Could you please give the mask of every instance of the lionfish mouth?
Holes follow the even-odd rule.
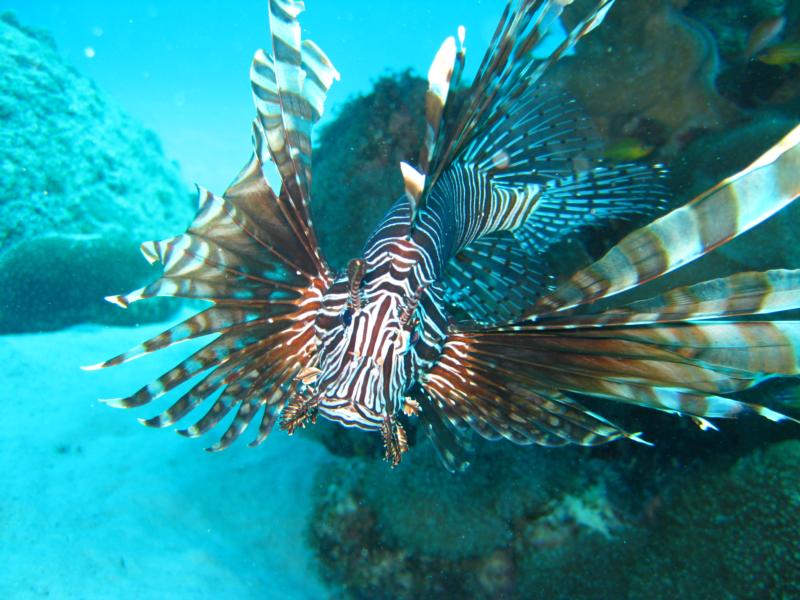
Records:
[[[385,415],[380,414],[359,403],[347,398],[324,397],[317,408],[319,414],[329,420],[339,423],[344,426],[357,428],[368,431],[379,431],[385,418]]]

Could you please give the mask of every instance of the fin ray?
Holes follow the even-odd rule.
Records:
[[[590,266],[579,271],[555,290],[540,300],[535,314],[539,314],[565,310],[617,294],[666,274],[696,259],[750,229],[793,201],[800,192],[800,127],[798,126],[751,165],[701,194],[689,203],[661,217],[652,223],[630,234]]]

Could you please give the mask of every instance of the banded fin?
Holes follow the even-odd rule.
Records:
[[[404,181],[405,194],[409,205],[409,213],[411,220],[415,217],[419,201],[423,191],[425,183],[425,175],[406,162],[400,162],[401,173]]]
[[[536,318],[531,328],[542,330],[583,327],[601,327],[621,325],[639,325],[724,318],[771,313],[800,309],[800,269],[776,269],[764,272],[744,272],[673,289],[655,297],[637,301],[622,307],[610,309],[597,314],[573,315],[567,311],[554,313]]]
[[[471,200],[464,203],[474,212],[506,214],[497,210],[504,202],[529,202],[528,212],[506,221],[473,220],[463,234],[466,239],[476,236],[447,263],[442,277],[449,300],[461,306],[474,318],[485,323],[498,323],[521,319],[532,310],[536,302],[552,283],[553,274],[546,269],[548,251],[555,244],[587,227],[600,227],[614,220],[626,220],[639,215],[652,213],[665,208],[668,193],[661,181],[664,175],[663,170],[645,165],[630,164],[611,168],[600,167],[547,182],[532,200],[520,197],[520,188],[505,189],[498,183],[492,193],[493,208],[478,209]],[[458,198],[458,190],[467,188],[466,178],[455,177],[458,172],[450,171],[440,182],[449,184],[453,192],[443,196],[448,199]],[[453,207],[454,214],[465,213],[464,206]],[[439,202],[438,196],[431,199],[431,206]]]
[[[481,131],[459,156],[458,161],[471,165],[506,187],[521,187],[528,183],[546,183],[551,180],[576,175],[590,168],[602,145],[593,125],[574,99],[562,92],[551,91],[547,83],[528,87],[503,114],[491,124],[482,125]]]
[[[324,112],[324,105],[328,92],[334,81],[340,80],[340,75],[326,54],[312,40],[302,40],[301,51],[301,68],[304,73],[303,86],[303,98],[308,104],[311,111],[311,124],[318,122]]]
[[[419,168],[422,173],[427,173],[430,161],[434,154],[439,137],[443,114],[456,64],[458,53],[455,38],[451,36],[445,39],[435,56],[428,72],[428,79],[429,85],[425,95],[425,111],[426,129],[424,142],[419,157]]]
[[[617,294],[664,275],[700,257],[757,225],[793,201],[800,193],[800,125],[748,167],[711,188],[688,203],[627,236],[592,265],[579,271],[551,293],[539,300],[534,315],[566,310]]]
[[[270,311],[285,312],[285,303],[292,307],[310,286],[319,292],[331,278],[318,250],[308,248],[313,242],[295,225],[285,197],[276,197],[264,179],[258,159],[254,156],[222,198],[200,188],[200,210],[185,234],[164,241],[146,243],[147,253],[164,265],[164,273],[160,279],[141,289],[115,298],[118,303],[124,305],[154,296],[174,296],[207,300],[219,303],[270,302]]]
[[[553,333],[528,331],[524,325],[507,328],[484,329],[481,333],[475,333],[480,339],[479,351],[488,355],[495,351],[504,355],[516,347],[516,355],[507,357],[509,365],[528,366],[560,385],[572,380],[574,376],[598,377],[664,387],[683,388],[705,393],[732,393],[751,387],[767,377],[779,375],[786,376],[798,374],[798,343],[800,332],[800,321],[761,322],[757,321],[736,322],[697,322],[651,327],[627,326],[614,328],[562,330]]]
[[[459,147],[445,166],[427,175],[422,196],[415,203],[418,207],[415,225],[430,238],[440,240],[443,247],[436,259],[439,270],[457,253],[470,253],[469,246],[484,237],[503,231],[512,231],[529,253],[543,253],[560,240],[586,226],[599,226],[613,220],[654,213],[664,208],[668,194],[662,182],[664,169],[642,165],[601,166],[598,157],[600,141],[590,121],[570,98],[538,80],[545,69],[601,19],[612,2],[600,2],[557,51],[542,62],[531,58],[525,53],[542,40],[545,26],[561,13],[563,5],[548,2],[528,3],[506,16],[497,35],[509,37],[495,49],[502,57],[486,57],[486,73],[478,76],[471,90],[470,100],[446,138]],[[483,81],[484,76],[498,80]]]
[[[509,378],[504,370],[498,370],[492,361],[482,361],[470,353],[470,347],[459,341],[449,340],[436,366],[424,376],[423,387],[433,400],[441,413],[456,427],[468,426],[487,440],[504,438],[518,444],[536,444],[546,446],[562,446],[567,444],[596,445],[629,435],[605,419],[587,410],[555,389],[548,389],[542,383],[525,377],[523,371],[518,378]]]
[[[610,167],[598,167],[551,181],[522,226],[514,234],[531,247],[543,251],[568,233],[575,233],[585,227],[599,226],[611,220],[628,220],[635,216],[650,214],[664,208],[669,197],[669,193],[662,181],[666,174],[663,169],[646,165],[627,164]]]
[[[150,261],[164,264],[163,277],[140,290],[116,298],[121,305],[152,296],[171,295],[208,300],[214,305],[154,338],[95,367],[113,366],[187,339],[216,333],[216,338],[157,379],[126,398],[113,400],[112,405],[122,407],[142,406],[151,403],[182,384],[191,382],[191,388],[161,414],[141,422],[152,427],[167,427],[196,413],[207,399],[214,399],[209,409],[191,425],[177,432],[189,437],[200,436],[219,425],[235,408],[235,416],[211,451],[223,450],[234,441],[256,420],[259,428],[251,445],[257,445],[267,437],[292,390],[297,376],[316,362],[316,338],[314,323],[325,291],[332,283],[331,275],[315,244],[309,222],[300,227],[296,206],[285,193],[276,196],[265,180],[257,152],[221,198],[200,189],[200,210],[185,234],[167,240],[143,244],[143,252]],[[256,128],[256,140],[263,134]]]
[[[327,91],[339,75],[329,59],[317,45],[308,40],[301,40],[301,32],[297,17],[304,8],[303,2],[296,0],[269,0],[269,16],[274,56],[269,56],[262,49],[256,52],[251,66],[250,75],[254,102],[258,115],[254,124],[254,146],[262,164],[267,164],[271,155],[283,182],[281,193],[292,212],[295,224],[310,241],[309,250],[319,248],[311,224],[308,207],[311,179],[311,132],[313,124],[321,117]]]
[[[728,418],[751,412],[775,421],[792,418],[771,409],[725,396],[752,388],[768,377],[795,376],[800,373],[800,322],[745,322],[681,324],[671,326],[560,330],[552,334],[531,330],[524,325],[451,331],[438,362],[425,378],[422,386],[441,406],[450,419],[464,421],[485,437],[492,439],[501,436],[517,441],[521,439],[510,420],[542,422],[531,410],[520,412],[521,390],[557,401],[547,390],[555,390],[559,394],[580,393],[699,418]],[[585,422],[572,420],[573,425],[602,427],[595,421]],[[601,429],[602,439],[615,437],[611,430]],[[552,442],[547,438],[536,438],[529,434],[529,439],[544,444]]]
[[[714,394],[702,394],[674,388],[653,387],[610,381],[599,381],[593,395],[610,400],[677,415],[691,417],[696,423],[698,419],[704,422],[706,418],[721,419],[737,418],[749,414],[758,415],[774,422],[794,419],[764,406]],[[710,427],[701,428],[705,431],[717,429],[712,423]]]
[[[177,325],[119,355],[95,365],[81,367],[85,370],[95,370],[123,364],[139,358],[145,355],[174,345],[192,339],[229,330],[235,327],[250,327],[264,323],[253,323],[262,318],[260,312],[240,307],[211,307],[190,317]]]
[[[451,86],[457,85],[464,67],[465,50],[463,45],[465,32],[464,27],[458,27],[458,48],[455,38],[451,36],[445,39],[436,54],[428,72],[428,88],[425,95],[425,118],[426,124],[425,135],[418,159],[418,169],[403,161],[400,165],[406,194],[410,204],[410,220],[414,221],[419,203],[425,187],[426,174],[442,133],[444,111]]]
[[[632,341],[667,350],[682,358],[709,369],[721,368],[735,377],[743,376],[757,382],[767,377],[776,375],[789,376],[800,374],[800,321],[742,321],[738,322],[709,322],[651,327],[623,327],[614,333],[615,339]],[[603,332],[592,330],[580,334],[589,337],[604,337]]]

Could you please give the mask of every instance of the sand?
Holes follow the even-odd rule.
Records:
[[[78,365],[95,363],[160,331],[163,325],[134,328],[80,327],[54,333],[0,337],[0,360],[4,379],[0,425],[0,598],[320,598],[326,595],[313,570],[305,536],[313,469],[327,455],[319,445],[277,431],[255,451],[240,443],[222,453],[210,454],[201,450],[210,440],[186,440],[169,431],[152,430],[139,425],[133,416],[151,416],[164,405],[128,411],[107,407],[95,399],[129,394],[174,363],[189,350],[188,343],[111,370],[83,372]]]

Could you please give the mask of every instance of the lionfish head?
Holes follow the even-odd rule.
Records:
[[[316,323],[320,361],[309,377],[305,391],[285,408],[282,419],[284,428],[290,431],[319,415],[348,427],[382,432],[387,452],[387,459],[396,464],[407,447],[404,430],[395,417],[399,409],[412,410],[413,402],[404,400],[413,374],[412,348],[418,337],[417,324],[413,317],[417,299],[405,301],[395,293],[378,293],[367,299],[361,288],[367,266],[362,259],[353,259],[349,264],[346,274],[339,278],[331,288]]]

